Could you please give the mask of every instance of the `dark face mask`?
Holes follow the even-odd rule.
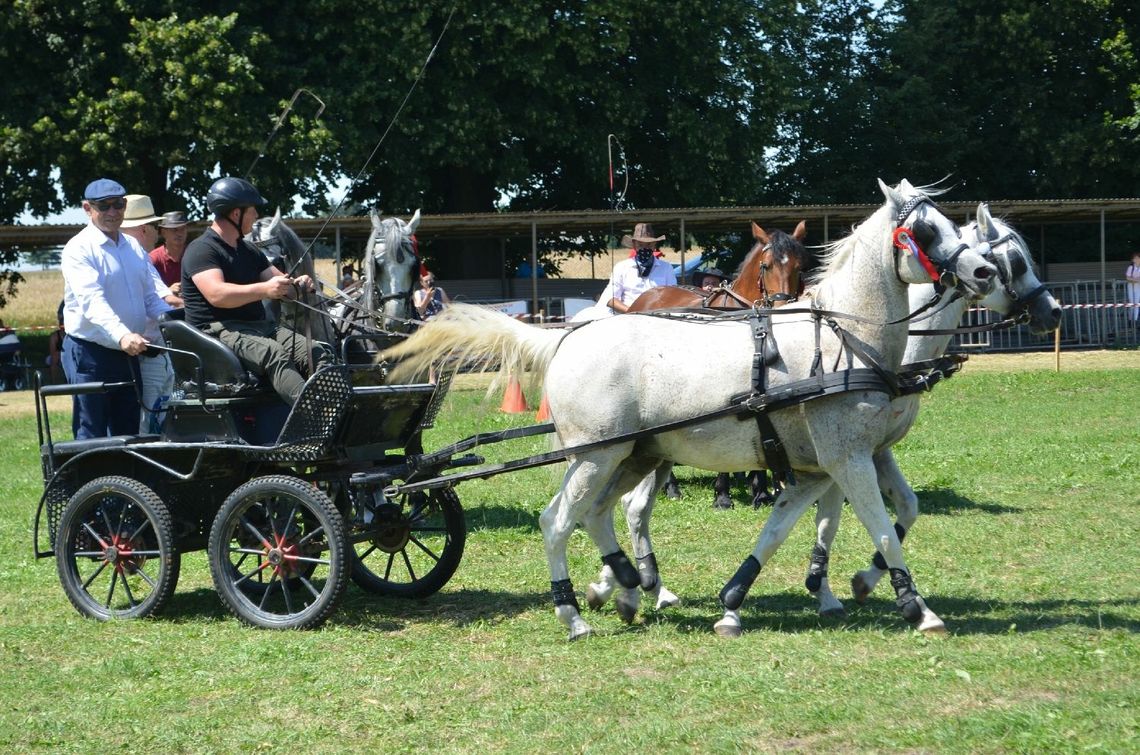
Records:
[[[654,264],[655,259],[653,249],[649,248],[642,248],[636,250],[635,260],[638,270],[639,277],[644,278],[648,276]]]

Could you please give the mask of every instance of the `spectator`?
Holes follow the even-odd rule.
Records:
[[[333,360],[333,352],[328,345],[313,341],[311,351],[307,339],[284,326],[267,319],[262,300],[292,298],[298,290],[314,290],[314,283],[308,275],[290,278],[266,259],[265,255],[244,240],[266,201],[254,186],[244,179],[228,177],[214,181],[207,194],[207,206],[214,217],[209,228],[188,245],[183,261],[182,286],[187,322],[226,343],[247,369],[267,376],[280,397],[291,405],[295,403],[306,383],[300,365],[314,364],[316,369]]]
[[[48,355],[46,359],[46,363],[49,369],[49,378],[52,384],[64,383],[66,379],[64,375],[62,364],[62,355],[63,343],[66,333],[64,326],[64,301],[61,299],[57,312],[58,328],[49,335],[48,344]]]
[[[698,270],[693,273],[692,278],[694,287],[707,291],[714,290],[723,283],[728,281],[728,277],[719,268],[710,268],[706,270]]]
[[[64,340],[62,362],[65,375],[70,383],[103,382],[134,382],[138,380],[138,357],[149,345],[144,333],[148,324],[170,308],[156,292],[152,267],[138,241],[120,232],[127,203],[125,189],[112,179],[100,178],[86,186],[82,206],[90,222],[64,246],[61,265],[64,282],[64,322],[67,336]],[[136,433],[139,426],[138,403],[134,386],[73,396],[73,431],[77,439]]]
[[[633,246],[632,257],[615,264],[609,285],[603,295],[609,294],[610,299],[600,301],[616,312],[626,312],[631,304],[645,291],[658,286],[676,285],[677,281],[672,266],[663,260],[656,246],[666,236],[655,236],[651,225],[647,223],[635,224],[633,234],[623,237],[622,244]]]
[[[413,292],[413,303],[422,321],[428,321],[441,312],[446,305],[451,302],[443,288],[435,286],[435,276],[430,272],[424,272],[420,277],[421,288]]]
[[[186,248],[189,222],[182,211],[172,211],[163,214],[159,227],[164,244],[151,251],[149,256],[164,283],[168,286],[175,295],[181,296],[181,270],[182,258]]]
[[[158,350],[150,350],[140,355],[139,362],[141,377],[141,398],[142,402],[139,431],[143,433],[155,433],[160,431],[164,415],[161,409],[173,392],[174,374],[168,355]],[[121,232],[136,239],[145,252],[153,253],[157,245],[159,235],[157,225],[163,219],[155,214],[150,196],[132,194],[126,197],[127,203],[121,228]],[[165,282],[156,268],[151,264],[152,279],[159,296],[172,307],[181,308],[184,302]],[[156,320],[150,320],[143,334],[149,343],[165,346]]]
[[[1126,268],[1125,275],[1127,283],[1127,288],[1128,302],[1133,305],[1130,317],[1134,324],[1140,321],[1140,251],[1132,253],[1132,263]]]
[[[341,266],[341,274],[339,288],[343,291],[348,291],[355,287],[356,283],[356,278],[354,272],[352,263],[347,263]]]

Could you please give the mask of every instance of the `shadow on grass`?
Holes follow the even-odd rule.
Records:
[[[1140,622],[1131,616],[1140,605],[1140,600],[1130,599],[1096,601],[1086,600],[1052,600],[1007,602],[951,596],[932,596],[927,603],[943,620],[952,635],[994,635],[1046,631],[1065,626],[1080,626],[1096,629],[1119,629],[1134,633],[1140,632]],[[741,622],[744,630],[800,632],[827,628],[846,631],[904,629],[908,626],[897,612],[893,600],[870,598],[862,607],[851,600],[845,602],[848,614],[844,620],[819,617],[814,599],[787,593],[746,599],[740,610]],[[684,602],[685,616],[669,609],[662,613],[666,620],[690,631],[708,630],[724,611],[716,598],[702,598]]]
[[[465,507],[464,512],[466,522],[469,531],[508,529],[519,529],[536,532],[540,531],[539,522],[539,512],[525,509],[520,506],[498,505],[480,505],[469,508]]]
[[[949,514],[962,511],[974,510],[994,514],[1011,514],[1022,513],[1022,509],[1015,507],[992,503],[978,502],[960,495],[952,490],[941,488],[917,491],[920,515],[932,515]]]

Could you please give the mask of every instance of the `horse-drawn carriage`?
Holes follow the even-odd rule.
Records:
[[[618,611],[630,620],[637,610],[639,587],[657,599],[664,593],[648,531],[649,510],[674,461],[717,471],[733,471],[761,462],[793,484],[784,490],[754,549],[720,594],[726,613],[716,627],[721,634],[740,634],[738,608],[761,567],[811,501],[834,522],[845,494],[875,542],[877,572],[861,582],[867,592],[888,572],[901,615],[923,632],[944,632],[943,624],[921,599],[902,558],[903,527],[889,523],[878,488],[874,455],[903,436],[915,414],[895,425],[891,402],[922,390],[959,360],[927,359],[924,369],[903,379],[909,285],[933,279],[979,298],[993,292],[999,306],[1055,328],[1060,309],[1036,279],[1016,234],[998,234],[986,209],[967,234],[938,211],[926,195],[903,182],[906,193],[883,186],[887,203],[847,239],[835,245],[809,309],[755,310],[697,321],[635,315],[592,324],[593,340],[535,329],[481,308],[457,306],[391,349],[375,331],[344,339],[341,365],[318,370],[288,413],[258,394],[221,344],[176,321],[163,323],[183,392],[171,403],[162,435],[52,443],[44,396],[104,388],[98,384],[38,389],[45,486],[37,521],[37,555],[55,555],[66,594],[81,612],[98,618],[147,615],[170,598],[184,550],[206,548],[215,587],[231,611],[248,624],[270,628],[314,627],[329,616],[349,576],[366,590],[419,597],[439,590],[457,569],[466,534],[455,485],[463,481],[570,459],[567,476],[540,521],[547,544],[555,614],[575,639],[593,631],[580,615],[564,552],[570,531],[581,524],[602,553],[603,577],[587,594],[591,606],[601,605],[620,584]],[[448,384],[391,382],[400,369],[423,374],[455,357],[543,373],[562,449],[445,476],[447,469],[483,462],[466,451],[484,443],[555,431],[552,423],[472,436],[437,451],[423,454],[418,433],[433,419]],[[814,595],[828,595],[826,566],[834,526],[821,524],[807,584]],[[686,363],[729,376],[705,396],[686,396],[681,387],[702,382],[678,371],[680,356],[704,355]],[[611,509],[621,493],[634,539],[635,566],[616,542]],[[391,375],[372,360],[350,358],[355,337],[403,360]],[[790,319],[778,329],[767,320],[776,312]],[[39,548],[43,519],[52,550]],[[406,297],[376,289],[386,303]]]

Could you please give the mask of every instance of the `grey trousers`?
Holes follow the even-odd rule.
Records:
[[[233,351],[247,370],[267,377],[280,397],[292,406],[299,396],[309,373],[309,355],[305,336],[269,320],[249,321],[227,321],[209,323],[204,331],[218,338]],[[334,350],[324,342],[312,341],[312,354],[313,371],[335,360]]]

